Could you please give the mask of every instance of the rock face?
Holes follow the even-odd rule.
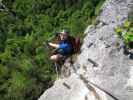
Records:
[[[70,76],[66,78],[60,79],[55,82],[54,86],[47,90],[38,100],[133,100],[133,59],[131,59],[132,53],[130,55],[130,53],[126,55],[124,53],[123,43],[120,39],[119,40],[115,34],[114,29],[116,26],[120,25],[127,19],[129,10],[133,3],[133,0],[107,0],[104,4],[101,10],[101,14],[97,17],[97,21],[96,25],[92,25],[87,28],[85,32],[86,35],[84,39],[84,42],[81,48],[81,53],[77,58],[76,62],[70,67],[72,68]]]

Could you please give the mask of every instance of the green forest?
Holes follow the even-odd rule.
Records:
[[[99,14],[101,5],[103,4],[104,0],[1,0],[0,5],[0,96],[1,100],[36,100],[46,89],[50,87],[56,78],[56,74],[54,69],[48,58],[48,50],[44,48],[43,42],[50,38],[51,34],[65,28],[69,29],[70,33],[75,36],[76,35],[83,36],[84,29],[90,24],[95,23],[95,17]]]

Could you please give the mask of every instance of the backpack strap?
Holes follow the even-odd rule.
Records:
[[[75,53],[79,52],[80,50],[81,42],[80,41],[80,37],[76,37],[75,40]]]
[[[73,48],[72,53],[76,53],[80,51],[80,47],[81,45],[80,41],[80,37],[77,37],[75,38],[71,36],[68,37],[68,38],[72,46],[72,50]]]

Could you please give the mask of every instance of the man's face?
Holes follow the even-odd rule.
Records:
[[[60,33],[60,39],[62,40],[66,40],[68,36],[66,33]]]

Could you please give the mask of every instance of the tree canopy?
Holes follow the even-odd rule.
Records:
[[[94,22],[96,16],[99,14],[100,8],[104,0],[3,0],[0,6],[0,63],[0,97],[4,100],[36,100],[41,94],[44,90],[51,86],[56,76],[55,72],[52,65],[48,59],[48,55],[49,51],[43,46],[43,42],[47,40],[53,32],[58,31],[64,28],[68,28],[73,35],[82,35],[83,32],[86,26]]]

